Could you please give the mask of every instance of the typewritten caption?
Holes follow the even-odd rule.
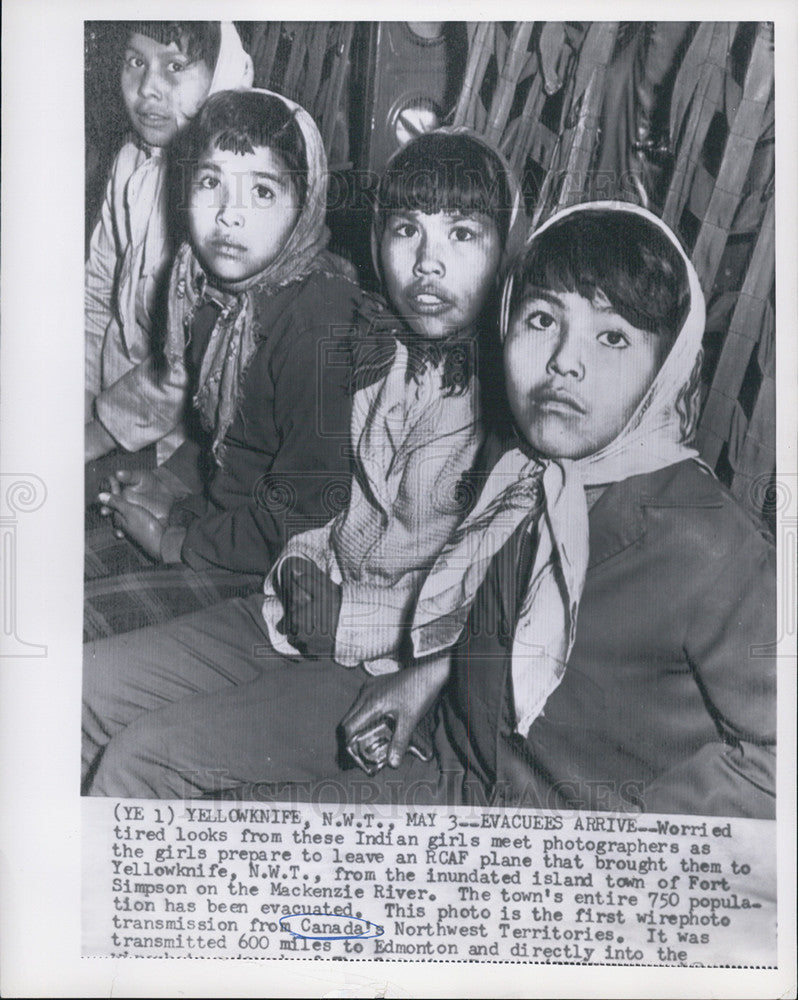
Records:
[[[776,966],[775,825],[766,821],[675,816],[628,816],[519,810],[397,809],[393,815],[301,805],[162,802],[84,800],[83,949],[85,955],[125,957],[386,960],[762,967]]]

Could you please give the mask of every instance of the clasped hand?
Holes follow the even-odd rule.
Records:
[[[168,519],[174,496],[152,472],[119,470],[110,478],[110,492],[101,492],[98,496],[101,514],[112,518],[117,537],[128,537],[142,548],[148,555],[157,560],[161,559],[161,541]]]

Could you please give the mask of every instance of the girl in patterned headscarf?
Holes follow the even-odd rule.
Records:
[[[328,171],[321,135],[308,112],[287,99],[265,90],[225,91],[210,98],[181,138],[176,153],[190,239],[179,250],[171,273],[165,357],[167,382],[190,387],[202,445],[187,441],[154,472],[116,474],[112,493],[100,493],[101,512],[113,515],[116,528],[158,563],[174,566],[172,585],[162,573],[148,574],[143,596],[140,572],[111,585],[94,581],[85,594],[97,621],[89,634],[109,634],[165,619],[192,608],[192,593],[204,603],[256,588],[291,534],[323,519],[329,481],[349,469],[344,445],[351,411],[349,347],[352,334],[369,323],[363,316],[363,297],[348,263],[325,249],[329,236],[325,223]],[[139,604],[137,612],[120,616],[121,606]]]

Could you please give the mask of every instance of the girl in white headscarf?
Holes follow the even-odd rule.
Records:
[[[401,768],[411,734],[449,678],[436,738],[441,775],[460,775],[462,785],[446,794],[447,801],[511,801],[541,807],[634,809],[768,817],[774,812],[775,659],[767,654],[775,637],[775,550],[699,458],[691,443],[697,416],[704,301],[695,270],[674,235],[651,212],[625,203],[592,203],[564,210],[538,229],[504,287],[501,322],[507,389],[517,437],[494,467],[475,507],[441,553],[419,596],[413,628],[414,666],[395,678],[380,678],[365,689],[343,723],[348,737],[389,713],[397,720],[388,763]]]
[[[153,356],[153,328],[159,301],[159,287],[174,253],[167,224],[166,148],[201,106],[208,95],[222,90],[243,88],[252,84],[253,67],[232,22],[194,22],[144,21],[121,24],[125,39],[121,70],[121,91],[133,135],[121,148],[114,162],[99,220],[92,237],[85,273],[85,455],[88,462],[119,446],[131,452],[157,441],[157,459],[162,462],[184,438],[180,427],[186,387],[160,377]]]

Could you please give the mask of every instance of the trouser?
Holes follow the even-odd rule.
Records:
[[[185,564],[173,565],[157,564],[127,538],[116,538],[109,518],[100,516],[94,505],[87,509],[85,521],[84,572],[84,642],[101,639],[165,623],[180,616],[210,607],[228,599],[261,592],[264,574],[248,574],[217,568],[195,570]]]
[[[84,791],[93,795],[150,798],[182,798],[234,793],[243,786],[250,786],[251,797],[274,797],[346,804],[393,801],[419,805],[462,801],[463,770],[440,725],[435,734],[436,757],[428,763],[408,754],[397,770],[387,768],[371,779],[357,768],[348,768],[336,728],[368,676],[360,669],[343,668],[330,659],[287,659],[270,647],[261,613],[262,595],[228,601],[171,622],[86,645],[84,661],[83,760]]]

